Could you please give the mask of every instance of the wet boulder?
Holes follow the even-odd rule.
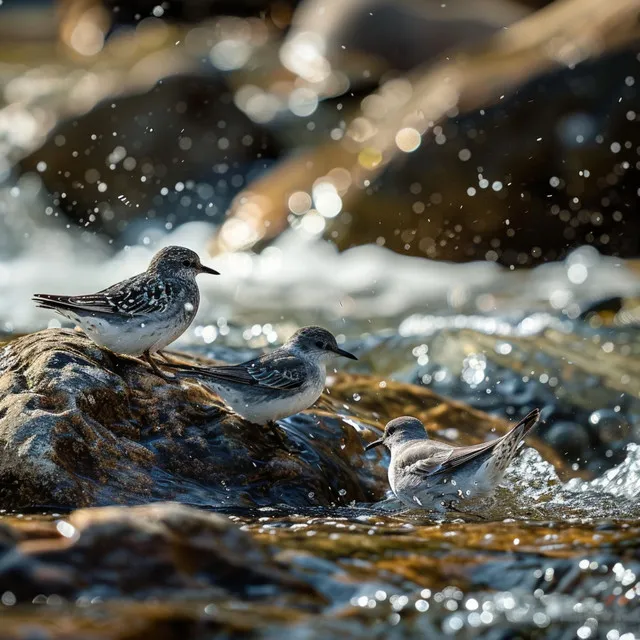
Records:
[[[81,333],[67,330],[47,330],[12,341],[0,353],[0,503],[5,507],[23,508],[34,504],[77,507],[113,504],[133,504],[158,500],[176,500],[202,505],[228,507],[285,504],[293,506],[344,503],[378,498],[384,491],[384,474],[362,456],[362,442],[356,431],[342,420],[322,418],[312,414],[298,416],[282,429],[256,426],[226,412],[215,395],[198,384],[167,383],[139,361],[102,351]]]

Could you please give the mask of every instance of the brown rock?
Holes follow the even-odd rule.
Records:
[[[153,221],[162,229],[167,221],[177,224],[195,219],[213,220],[220,217],[239,188],[237,180],[243,181],[252,171],[263,170],[278,153],[278,148],[271,135],[259,128],[233,104],[233,92],[218,75],[185,74],[164,79],[146,92],[124,96],[116,96],[87,113],[60,123],[42,146],[21,160],[20,171],[39,175],[51,196],[51,202],[77,224],[109,236],[136,241],[141,229]],[[180,182],[185,186],[184,192],[175,191],[173,186]],[[172,192],[163,197],[160,192],[165,185]],[[150,134],[157,130],[161,135]]]
[[[39,594],[69,597],[152,597],[167,597],[180,591],[182,599],[214,597],[233,595],[251,598],[291,591],[298,591],[298,598],[313,595],[313,590],[272,559],[269,547],[256,541],[224,517],[176,504],[160,503],[129,508],[111,507],[75,511],[67,520],[57,522],[58,537],[23,541],[0,564],[0,592],[11,590],[18,600],[31,599]]]
[[[386,486],[384,471],[362,457],[362,443],[356,431],[341,419],[304,414],[290,420],[284,429],[261,428],[226,412],[213,394],[197,384],[168,384],[139,362],[101,350],[81,333],[67,330],[49,330],[19,338],[0,350],[0,505],[11,508],[44,505],[79,507],[119,503],[132,504],[157,500],[178,500],[195,504],[229,507],[285,504],[292,507],[338,504],[374,499],[382,495]]]

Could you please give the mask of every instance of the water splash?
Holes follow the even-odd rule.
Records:
[[[579,285],[568,282],[565,262],[544,266],[531,271],[514,273],[486,263],[448,264],[399,255],[378,246],[362,246],[340,253],[325,242],[304,237],[292,230],[258,255],[243,253],[229,254],[210,259],[225,277],[202,283],[203,303],[200,319],[209,321],[216,316],[248,315],[291,318],[302,313],[313,313],[329,320],[350,319],[355,322],[400,318],[418,309],[472,313],[492,311],[514,312],[534,308],[555,312],[554,291],[562,286],[568,290],[567,307],[573,308],[580,301],[617,294],[629,296],[640,292],[640,282],[614,259],[597,256],[598,268],[590,270],[599,276]],[[107,245],[94,236],[89,240],[67,230],[31,230],[29,239],[18,254],[0,256],[0,325],[6,331],[28,331],[44,326],[52,316],[35,309],[30,302],[30,294],[37,291],[57,291],[61,293],[91,292],[145,269],[152,255],[162,246],[181,243],[206,256],[207,240],[213,235],[214,226],[204,223],[188,223],[160,238],[149,239],[111,256]],[[425,316],[410,316],[401,324],[400,333],[406,335],[425,331]],[[552,287],[543,287],[543,280],[557,283]]]
[[[593,497],[605,494],[617,498],[630,501],[636,505],[640,505],[640,445],[631,442],[627,447],[627,456],[622,463],[608,470],[600,477],[588,482],[577,479],[570,480],[564,487],[565,492],[583,496]]]
[[[561,482],[554,467],[543,459],[536,450],[528,448],[516,459],[507,472],[501,488],[493,502],[493,510],[499,504],[501,509],[506,506],[511,509],[512,517],[524,517],[536,520],[577,518],[594,520],[601,519],[623,519],[640,517],[640,446],[632,443],[627,446],[627,455],[620,464],[608,470],[601,476],[590,481],[574,478],[565,483]]]

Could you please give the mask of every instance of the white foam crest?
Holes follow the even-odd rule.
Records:
[[[555,467],[544,459],[537,450],[526,446],[521,453],[513,462],[508,469],[502,484],[510,489],[517,495],[526,496],[527,501],[538,501],[552,497],[562,489],[562,483],[557,474]]]
[[[579,494],[589,494],[595,496],[605,494],[624,499],[640,504],[640,445],[631,442],[627,447],[627,454],[624,460],[618,465],[606,471],[602,476],[590,481],[584,481],[576,478],[569,481],[564,487],[564,491]]]
[[[316,312],[320,310],[328,317],[361,319],[392,318],[417,309],[443,310],[455,308],[490,310],[500,304],[520,309],[554,302],[547,285],[552,281],[570,291],[571,296],[587,299],[605,296],[640,294],[640,280],[616,260],[589,253],[588,273],[598,273],[592,286],[587,282],[576,285],[567,281],[567,266],[578,260],[573,253],[566,261],[523,272],[511,272],[492,263],[450,264],[396,254],[385,248],[373,245],[362,246],[340,253],[329,243],[306,236],[298,231],[288,231],[259,255],[246,253],[228,254],[207,260],[206,247],[216,228],[206,223],[197,222],[182,225],[153,244],[135,246],[109,256],[109,247],[97,238],[80,239],[78,232],[70,229],[33,231],[21,252],[12,259],[0,257],[0,329],[7,331],[26,331],[45,326],[52,318],[50,313],[37,310],[29,299],[33,293],[90,293],[145,269],[151,257],[162,245],[179,244],[192,248],[223,274],[219,278],[199,278],[203,297],[200,320],[209,320],[254,311],[275,310],[283,317],[301,310]],[[538,294],[548,299],[535,301]]]
[[[640,517],[640,445],[629,444],[626,458],[618,465],[604,472],[602,476],[589,481],[573,478],[565,483],[561,482],[553,465],[543,459],[537,451],[527,447],[510,467],[502,484],[510,491],[504,496],[499,496],[509,501],[510,515],[538,519],[554,518],[559,516],[578,518],[611,518]],[[503,508],[496,503],[495,507]]]

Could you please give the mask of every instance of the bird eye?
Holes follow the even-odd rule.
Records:
[[[316,341],[316,347],[322,349],[326,348],[326,345],[320,341]]]
[[[184,267],[190,267],[192,266],[192,262],[189,260],[184,260],[182,263]]]

